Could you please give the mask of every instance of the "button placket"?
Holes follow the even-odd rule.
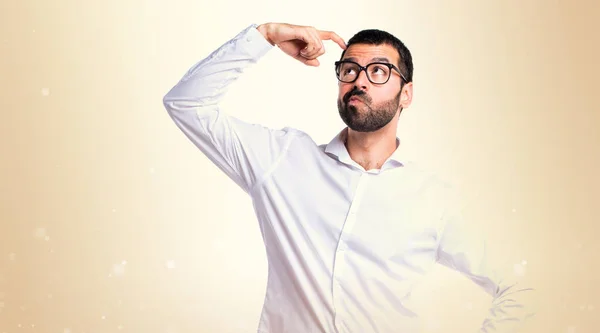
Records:
[[[347,236],[351,234],[356,221],[356,217],[357,211],[360,206],[361,200],[364,193],[369,176],[369,173],[362,173],[357,184],[354,197],[351,204],[345,221],[343,225],[340,237],[336,251],[333,272],[333,284],[332,289],[335,312],[334,322],[336,327],[340,327],[340,320],[341,320],[339,311],[342,299],[342,290],[340,277],[343,277],[344,269],[346,265],[346,259],[348,254],[347,250],[348,250]]]

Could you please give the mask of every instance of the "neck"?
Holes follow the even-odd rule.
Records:
[[[376,132],[357,132],[347,128],[345,138],[345,145],[352,160],[362,166],[365,170],[380,169],[383,164],[394,152],[397,149],[395,121],[392,122]]]

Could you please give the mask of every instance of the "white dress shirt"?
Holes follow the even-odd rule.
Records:
[[[318,145],[306,133],[294,128],[273,129],[234,118],[221,110],[220,104],[230,86],[246,68],[256,62],[273,47],[252,24],[191,68],[164,98],[164,105],[176,125],[207,157],[243,189],[252,200],[266,249],[268,264],[267,288],[258,328],[259,333],[406,333],[421,332],[417,315],[410,306],[410,295],[415,283],[437,263],[460,271],[493,297],[489,316],[483,320],[478,332],[511,332],[526,316],[525,308],[517,301],[519,294],[529,289],[501,282],[485,267],[483,241],[465,237],[460,201],[452,187],[412,162],[403,160],[397,151],[377,170],[365,170],[350,158],[344,144],[346,129],[341,130],[328,144]]]

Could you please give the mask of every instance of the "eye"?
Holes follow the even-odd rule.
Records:
[[[390,69],[386,66],[380,65],[372,65],[370,70],[371,74],[378,75],[386,75],[389,70]]]
[[[347,66],[343,68],[343,73],[346,74],[353,74],[355,72],[355,68],[352,66]]]

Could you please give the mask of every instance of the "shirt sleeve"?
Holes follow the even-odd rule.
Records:
[[[497,263],[492,265],[487,249],[488,241],[480,235],[476,235],[463,218],[462,210],[464,202],[460,195],[454,191],[450,191],[447,208],[445,209],[443,225],[437,256],[438,263],[457,271],[478,285],[493,298],[488,314],[476,332],[481,333],[507,333],[520,332],[525,323],[535,315],[534,306],[532,300],[534,289],[522,286],[515,273],[508,270],[507,266]]]
[[[290,128],[271,129],[261,125],[248,123],[229,115],[222,110],[221,102],[231,84],[249,67],[255,63],[273,47],[256,28],[257,24],[252,24],[189,69],[181,79],[163,98],[163,103],[170,117],[191,142],[231,179],[247,192],[258,183],[275,167],[278,160],[284,153],[297,131]]]

